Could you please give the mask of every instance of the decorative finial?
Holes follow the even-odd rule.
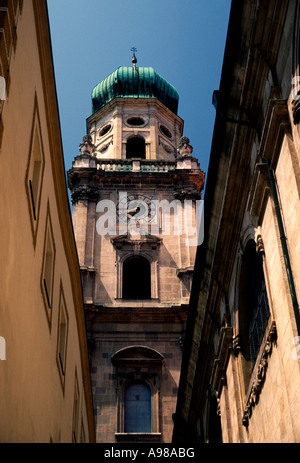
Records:
[[[79,149],[83,156],[85,154],[90,154],[90,156],[93,152],[95,147],[93,143],[92,142],[92,137],[89,135],[85,135],[82,142],[79,146]]]
[[[180,139],[178,148],[177,149],[177,153],[178,153],[180,157],[189,156],[191,155],[193,151],[193,147],[190,144],[190,140],[186,136],[182,136]]]
[[[134,69],[136,68],[137,59],[135,55],[135,52],[137,52],[137,49],[134,47],[132,47],[131,50],[133,53],[132,61]]]

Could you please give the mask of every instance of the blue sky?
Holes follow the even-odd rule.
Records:
[[[66,170],[71,168],[74,157],[79,154],[78,147],[86,133],[86,119],[91,115],[91,90],[96,85],[119,66],[131,66],[132,46],[137,48],[138,66],[151,66],[177,89],[179,96],[179,105],[178,114],[184,121],[184,135],[188,137],[193,148],[193,155],[199,159],[201,169],[207,173],[215,116],[215,110],[212,104],[212,95],[214,90],[219,88],[231,1],[227,0],[79,0],[48,0],[48,5],[55,72]]]

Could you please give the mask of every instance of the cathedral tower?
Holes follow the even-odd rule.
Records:
[[[131,67],[119,67],[92,90],[92,114],[87,120],[87,133],[79,147],[80,153],[74,160],[72,168],[67,174],[73,205],[73,221],[82,278],[87,333],[89,345],[97,442],[171,442],[173,426],[172,416],[175,411],[181,362],[181,350],[184,334],[196,248],[199,237],[199,216],[201,193],[204,183],[204,177],[187,138],[183,136],[183,121],[177,114],[179,97],[175,88],[150,67],[137,67],[137,61],[134,54]]]

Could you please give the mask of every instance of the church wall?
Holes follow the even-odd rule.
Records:
[[[172,415],[175,411],[181,359],[181,353],[180,340],[183,334],[185,313],[174,319],[172,324],[165,322],[160,307],[166,307],[166,312],[172,307],[184,302],[188,299],[182,297],[181,283],[176,273],[177,268],[181,267],[181,253],[186,251],[180,248],[180,237],[158,235],[163,240],[155,258],[157,262],[157,298],[151,301],[141,301],[140,305],[144,308],[145,314],[142,318],[139,314],[139,303],[135,301],[124,301],[118,294],[118,281],[117,266],[119,252],[113,247],[110,236],[100,236],[96,233],[94,237],[95,241],[93,266],[96,268],[95,277],[94,297],[92,302],[96,305],[115,308],[122,313],[122,307],[127,316],[121,315],[123,320],[118,323],[105,323],[93,324],[93,334],[94,340],[91,370],[96,424],[97,442],[115,442],[117,432],[122,434],[118,417],[117,372],[111,360],[114,353],[125,346],[143,345],[156,350],[164,356],[164,360],[160,374],[158,417],[159,423],[158,430],[160,442],[171,442],[173,424]],[[91,229],[87,226],[86,245],[92,238]],[[102,191],[100,197],[117,199],[112,192],[110,197]],[[89,202],[89,210],[92,215],[93,207]],[[83,286],[87,293],[87,284]],[[94,223],[90,216],[88,220]],[[161,323],[156,322],[161,318]]]
[[[227,116],[238,114],[235,126],[230,120],[222,122],[217,111],[215,138],[225,130],[226,134],[222,141],[213,140],[212,155],[216,166],[210,168],[207,178],[206,205],[210,206],[206,241],[199,251],[189,311],[193,342],[184,347],[173,442],[218,442],[220,438],[225,443],[290,443],[299,441],[299,386],[300,380],[299,357],[299,327],[297,321],[299,307],[294,308],[286,266],[289,257],[297,301],[300,297],[299,264],[299,123],[297,119],[297,87],[292,87],[292,81],[299,69],[299,36],[298,5],[294,1],[265,3],[265,9],[258,8],[256,19],[252,21],[247,8],[255,7],[255,2],[232,2],[231,20],[228,31],[228,49],[233,60],[225,52],[223,82],[230,96],[227,100]],[[270,313],[253,368],[249,363],[243,330],[246,325],[244,292],[246,287],[242,265],[247,242],[255,241],[257,255],[261,257]],[[284,232],[279,230],[276,202],[266,162],[274,174]],[[212,428],[210,411],[213,398],[217,398],[218,407],[216,421],[221,427],[221,433]],[[242,119],[252,123],[254,114],[260,127],[242,127]],[[243,82],[241,95],[235,90],[236,75]],[[230,45],[232,36],[236,36],[236,55]],[[286,235],[287,253],[282,249],[282,235]],[[250,39],[245,49],[237,37]],[[268,54],[270,69],[261,63]],[[219,152],[227,152],[227,158],[219,160]],[[256,46],[249,34],[251,23]],[[266,48],[268,32],[273,38]],[[274,13],[278,21],[273,23],[269,20]],[[195,427],[195,408],[198,423]],[[211,352],[204,361],[205,352]]]
[[[226,376],[227,380],[227,394],[221,394],[220,404],[222,420],[223,442],[299,442],[299,427],[297,417],[299,413],[298,386],[300,379],[299,362],[293,358],[294,339],[297,335],[284,260],[273,202],[269,197],[263,217],[261,226],[256,228],[256,233],[261,234],[265,249],[265,273],[268,289],[268,295],[272,313],[271,316],[276,320],[277,332],[277,340],[272,349],[266,372],[266,378],[257,403],[254,408],[247,429],[242,427],[238,419],[241,414],[241,410],[235,410],[234,404],[239,402],[236,396],[236,385],[232,383],[233,373],[231,364],[236,362],[235,358],[230,358]],[[284,137],[275,172],[284,224],[296,288],[299,297],[299,266],[298,262],[299,248],[298,230],[299,226],[299,195],[297,185],[297,179],[299,175],[296,146],[298,134],[294,128],[294,140],[289,134]],[[283,36],[283,41],[278,58],[278,67],[282,75],[282,92],[288,92],[290,76],[291,56],[283,54],[290,43],[292,31],[291,25],[288,21]],[[242,408],[246,405],[247,395],[243,393],[243,382],[239,371],[238,375]],[[227,427],[226,411],[226,404],[230,406],[230,431]],[[266,97],[266,108],[268,101]],[[228,394],[230,398],[226,401]]]
[[[115,232],[105,236],[97,232],[97,222],[101,217],[101,213],[97,211],[97,201],[79,200],[73,208],[73,223],[77,245],[79,260],[82,269],[94,269],[97,276],[94,288],[91,277],[84,287],[84,293],[86,298],[96,303],[116,305],[120,303],[116,299],[120,299],[120,289],[121,281],[118,282],[118,275],[117,268],[120,255],[110,241],[118,232],[118,227],[115,228]],[[193,241],[189,242],[189,236],[183,233],[173,236],[175,228],[175,222],[184,217],[184,212],[178,211],[178,220],[171,209],[170,234],[163,233],[161,227],[159,235],[154,235],[162,240],[157,256],[157,278],[158,303],[169,303],[188,302],[189,285],[182,283],[180,278],[177,274],[177,269],[182,269],[192,267],[195,256],[195,246]],[[147,189],[143,186],[138,192],[155,198],[159,201],[166,200],[170,202],[174,201],[174,196],[158,190]],[[112,201],[117,205],[120,195],[114,190],[103,190],[101,192],[101,200]],[[130,195],[134,190],[130,187],[123,191]],[[159,221],[162,223],[161,215]],[[190,235],[191,240],[194,235]],[[149,230],[151,235],[151,226]]]
[[[171,442],[187,310],[196,246],[184,230],[174,227],[185,218],[180,206],[189,210],[187,225],[196,229],[196,200],[200,200],[205,177],[196,158],[190,156],[193,150],[187,137],[182,137],[183,122],[177,114],[177,92],[152,69],[141,70],[125,67],[114,72],[120,73],[121,90],[115,85],[109,87],[109,98],[104,88],[109,80],[104,79],[96,88],[94,102],[100,109],[87,118],[87,133],[79,147],[80,154],[75,159],[68,176],[73,206],[73,221],[78,248],[83,287],[90,360],[97,442]],[[131,386],[147,389],[147,413],[143,410],[138,393],[126,403]],[[132,83],[138,80],[143,90],[136,96],[136,84],[132,95]],[[156,76],[154,81],[147,80],[149,73]],[[189,198],[188,206],[183,202]]]
[[[153,348],[164,356],[163,364],[159,376],[159,398],[158,409],[159,421],[158,432],[162,434],[161,442],[170,442],[172,437],[172,415],[175,411],[181,358],[181,349],[179,343],[179,338],[182,333],[180,325],[157,325],[153,323],[136,323],[132,320],[131,324],[123,323],[98,326],[99,332],[94,326],[95,340],[95,349],[91,369],[96,425],[97,441],[111,443],[117,441],[116,433],[125,433],[120,427],[118,416],[118,378],[117,371],[111,360],[114,353],[126,346],[142,345]]]
[[[280,237],[277,228],[274,206],[269,198],[262,223],[257,232],[262,236],[265,249],[265,273],[267,281],[269,301],[272,313],[271,317],[276,320],[277,332],[277,341],[273,345],[265,376],[265,381],[258,402],[253,409],[248,428],[242,426],[241,420],[250,391],[245,392],[243,378],[239,356],[231,355],[229,361],[226,372],[226,383],[223,387],[219,403],[222,428],[223,442],[251,442],[255,443],[272,442],[297,442],[299,438],[299,430],[297,417],[299,413],[298,387],[300,380],[299,364],[293,357],[294,346],[293,341],[297,335],[291,303],[283,255],[281,250]],[[292,165],[290,148],[285,137],[276,172],[279,191],[284,193],[280,195],[282,208],[284,215],[291,258],[296,284],[298,283],[297,258],[297,232],[299,225],[299,214],[295,210],[299,205],[295,173]],[[236,293],[236,278],[238,278],[238,266],[233,273],[229,299],[234,332],[238,334],[238,312],[239,302]],[[240,260],[237,254],[236,261]],[[252,381],[256,378],[254,373]]]

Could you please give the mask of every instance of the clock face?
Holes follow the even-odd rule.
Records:
[[[150,197],[140,194],[136,195],[129,195],[121,199],[118,204],[117,209],[118,214],[121,222],[125,223],[129,222],[150,223],[152,222],[156,214],[156,208],[155,204]]]

